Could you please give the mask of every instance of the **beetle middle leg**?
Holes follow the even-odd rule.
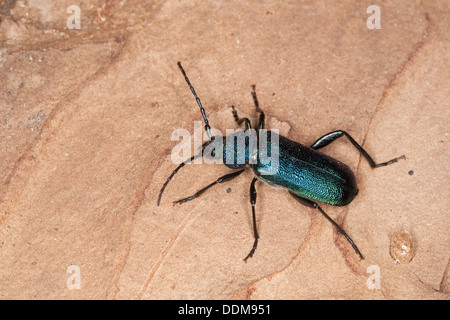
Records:
[[[341,130],[337,130],[329,133],[325,135],[320,138],[314,143],[311,146],[312,149],[319,149],[328,145],[332,142],[341,137],[345,135],[353,145],[363,156],[367,160],[369,164],[372,168],[376,168],[388,165],[396,162],[400,159],[405,159],[404,155],[385,162],[379,163],[377,164],[372,158],[347,132]]]
[[[332,218],[328,216],[320,206],[315,202],[309,199],[303,197],[292,192],[290,192],[293,197],[300,203],[306,206],[317,209],[324,215],[327,220],[331,222],[334,227],[343,235],[352,246],[355,251],[360,257],[361,259],[365,259],[361,253],[354,242],[353,241],[348,235]]]
[[[256,177],[252,180],[250,188],[250,200],[252,208],[252,218],[254,237],[254,243],[252,248],[248,255],[243,259],[246,262],[248,258],[252,257],[257,247],[259,237],[257,229],[256,220],[255,208],[256,200],[257,195],[255,185],[257,179]]]

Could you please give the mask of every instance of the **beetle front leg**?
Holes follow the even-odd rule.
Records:
[[[258,129],[261,130],[265,128],[265,115],[263,110],[259,107],[259,103],[256,94],[256,86],[254,85],[252,85],[252,96],[255,106],[257,112],[261,112],[260,113],[258,124]]]
[[[332,218],[328,216],[320,206],[315,202],[309,199],[303,197],[292,192],[289,193],[300,203],[311,208],[313,208],[317,209],[324,215],[327,220],[331,222],[334,227],[343,235],[352,246],[355,251],[360,257],[361,259],[365,259],[361,253],[354,242],[353,241],[348,235]]]
[[[239,126],[243,123],[245,123],[246,130],[252,129],[251,128],[251,123],[249,119],[247,118],[239,118],[239,117],[236,110],[234,105],[232,105],[232,113],[234,118],[236,122]]]
[[[407,159],[404,155],[382,163],[376,163],[372,158],[347,132],[341,130],[337,130],[329,133],[325,135],[320,138],[314,143],[311,146],[312,149],[319,149],[328,145],[332,142],[341,137],[345,135],[353,145],[363,156],[367,160],[369,164],[372,168],[376,168],[388,165],[396,162],[400,159]]]
[[[198,191],[193,195],[173,202],[175,204],[179,203],[180,204],[181,204],[194,199],[198,197],[207,190],[213,186],[219,183],[221,183],[229,181],[235,178],[245,171],[245,169],[243,169],[238,171],[230,173],[219,178],[215,181],[207,186],[203,188]]]

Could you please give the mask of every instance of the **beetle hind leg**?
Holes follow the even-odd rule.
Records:
[[[369,164],[372,168],[376,168],[388,165],[396,162],[401,159],[407,159],[404,155],[385,162],[379,163],[377,164],[372,158],[347,132],[341,130],[337,130],[329,133],[319,138],[316,142],[311,145],[311,148],[316,150],[324,147],[328,145],[342,136],[346,136],[353,145],[363,156],[367,160]]]
[[[352,246],[354,250],[359,256],[361,259],[365,259],[364,258],[360,251],[354,242],[348,235],[332,218],[328,216],[320,206],[315,202],[309,199],[303,197],[292,192],[290,192],[293,197],[300,203],[306,206],[317,209],[321,212],[328,221],[332,223],[332,224],[347,240]]]

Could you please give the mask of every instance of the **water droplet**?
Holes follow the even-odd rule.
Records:
[[[415,253],[415,249],[414,246],[413,241],[409,233],[402,231],[397,231],[393,233],[391,238],[390,251],[390,256],[394,259],[396,263],[407,263],[411,261]]]

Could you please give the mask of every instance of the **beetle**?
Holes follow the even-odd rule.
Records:
[[[218,146],[213,148],[212,157],[223,157],[224,164],[235,171],[225,175],[188,197],[175,201],[174,204],[181,204],[196,198],[215,185],[229,181],[237,177],[249,166],[255,175],[250,184],[250,202],[252,210],[252,223],[254,239],[253,246],[244,261],[253,256],[258,245],[259,236],[257,228],[255,208],[257,196],[255,185],[258,179],[272,185],[284,188],[301,204],[318,210],[347,240],[361,259],[365,258],[348,234],[319,206],[318,202],[338,206],[348,205],[358,193],[355,175],[347,165],[325,154],[318,151],[344,135],[367,161],[372,168],[379,168],[396,162],[401,159],[406,159],[404,155],[382,163],[376,163],[368,153],[345,131],[339,130],[328,133],[321,137],[309,147],[288,139],[271,130],[265,130],[265,112],[260,108],[256,93],[256,88],[253,84],[251,93],[256,110],[259,114],[256,136],[256,141],[260,140],[264,131],[267,135],[267,148],[269,153],[277,154],[277,166],[275,171],[270,172],[274,162],[261,162],[259,145],[246,140],[244,149],[245,153],[241,162],[235,161],[239,155],[238,145],[228,143],[240,138],[243,133],[253,130],[249,118],[239,118],[236,109],[232,107],[233,116],[238,125],[245,124],[245,132],[241,131],[225,138],[212,136],[210,127],[203,105],[180,62],[177,64],[199,106],[205,126],[205,130],[209,140],[202,145],[202,150],[197,154],[183,162],[172,172],[163,185],[158,196],[157,205],[160,205],[163,192],[176,173],[185,165],[200,157],[204,156],[206,148],[218,142],[222,142],[223,150],[217,150]],[[223,151],[219,155],[216,155],[214,151]],[[272,138],[279,143],[273,145]]]

